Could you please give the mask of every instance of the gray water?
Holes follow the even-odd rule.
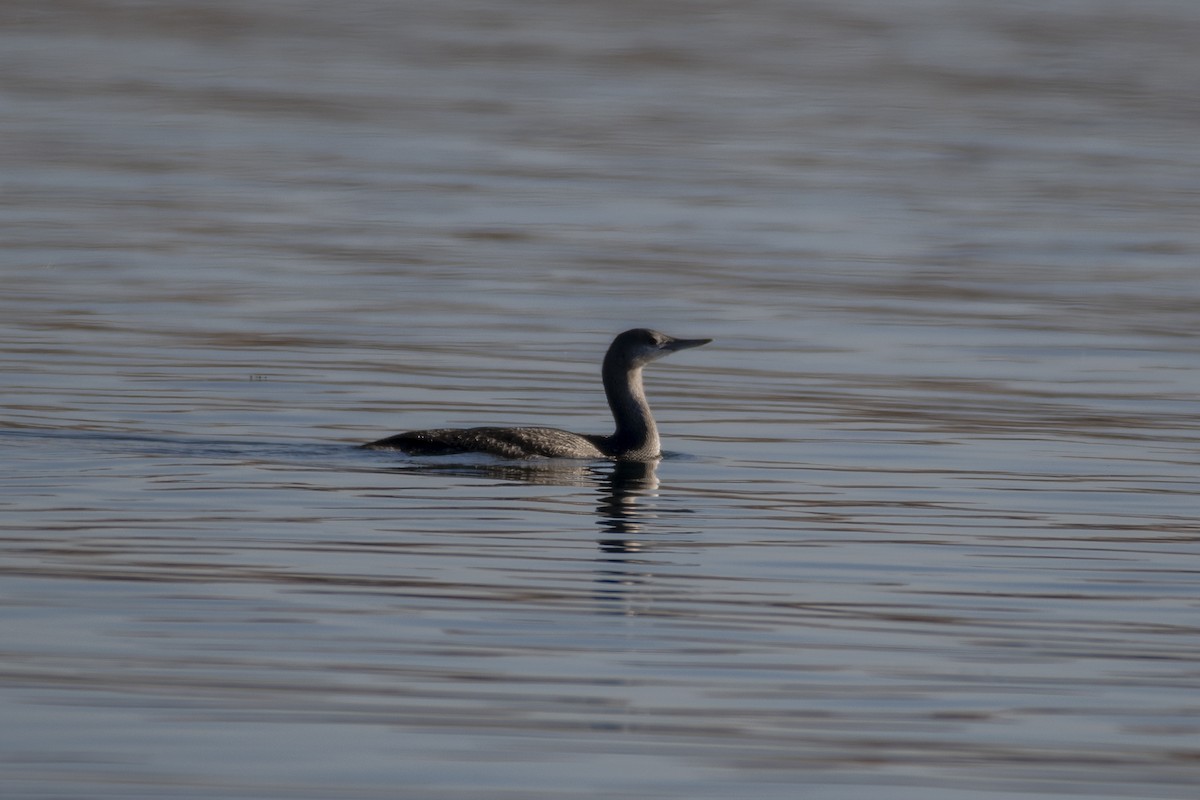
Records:
[[[1200,438],[1196,425],[1200,332],[1200,5],[1185,1],[986,3],[942,0],[711,3],[496,0],[492,2],[7,0],[0,9],[0,592],[0,774],[4,798],[765,798],[792,799],[1194,798],[1200,775]],[[409,427],[526,423],[607,432],[598,363],[613,333],[638,325],[717,341],[654,365],[646,377],[668,454],[657,466],[407,458],[352,446]]]

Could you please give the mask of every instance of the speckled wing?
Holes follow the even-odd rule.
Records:
[[[535,457],[570,458],[590,459],[606,457],[592,439],[570,432],[552,428],[530,427],[505,428],[495,427],[478,427],[466,429],[434,429],[414,431],[398,434],[363,446],[369,449],[393,449],[416,455],[443,455],[478,452],[512,459]]]

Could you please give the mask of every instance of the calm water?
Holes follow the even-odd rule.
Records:
[[[1200,225],[1200,5],[1190,2],[750,2],[200,2],[7,0],[0,11],[0,508],[0,760],[5,798],[723,798],[788,799],[1194,798],[1200,778]],[[606,432],[597,364],[612,334],[637,324],[717,341],[654,366],[647,380],[670,456],[654,468],[447,459],[418,462],[350,446],[413,426],[530,423]]]

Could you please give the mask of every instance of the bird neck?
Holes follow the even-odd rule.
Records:
[[[641,367],[631,367],[606,360],[603,370],[603,382],[607,399],[614,418],[616,429],[610,440],[613,450],[620,455],[634,455],[649,458],[658,458],[660,446],[657,428],[644,393]]]

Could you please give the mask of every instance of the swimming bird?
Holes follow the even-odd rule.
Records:
[[[615,432],[610,435],[578,434],[559,429],[542,427],[479,427],[463,429],[434,429],[405,432],[363,445],[366,449],[402,451],[414,455],[443,455],[478,452],[514,459],[538,457],[583,459],[611,459],[627,461],[652,461],[661,458],[659,434],[643,390],[642,370],[649,363],[677,351],[705,345],[713,339],[678,339],[650,329],[639,328],[626,331],[615,337],[603,360],[602,377],[605,392],[615,423]]]

